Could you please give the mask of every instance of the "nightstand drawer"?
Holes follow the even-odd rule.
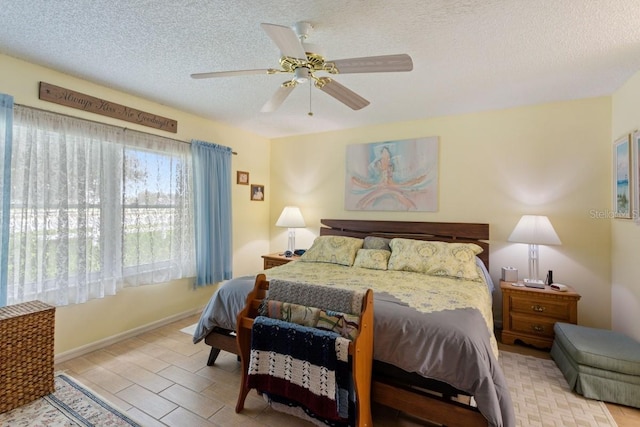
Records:
[[[553,329],[555,320],[547,318],[538,318],[527,316],[521,316],[515,313],[512,313],[511,318],[511,331],[524,333],[543,337],[554,338],[554,333]]]
[[[283,265],[289,262],[289,261],[278,260],[270,259],[265,259],[264,262],[264,269],[267,269]]]
[[[567,300],[557,300],[529,298],[512,295],[510,298],[510,303],[511,311],[514,312],[549,317],[559,320],[569,321],[570,306],[571,302]]]
[[[299,256],[286,257],[283,255],[276,253],[273,254],[263,255],[263,266],[264,270],[280,266],[299,259]]]

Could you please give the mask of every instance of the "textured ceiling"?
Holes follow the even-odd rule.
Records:
[[[271,138],[416,119],[611,94],[640,68],[640,3],[636,0],[365,0],[278,1],[72,0],[0,0],[0,52]],[[259,25],[263,22],[290,26],[298,21],[309,21],[315,28],[307,41],[324,47],[327,59],[406,53],[412,56],[415,68],[409,73],[389,73],[337,75],[336,80],[370,101],[370,106],[356,112],[309,85],[298,86],[276,113],[260,113],[260,109],[287,77],[280,75],[253,75],[201,80],[190,79],[190,73],[278,67],[279,51]]]

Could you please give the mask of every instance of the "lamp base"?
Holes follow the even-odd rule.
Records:
[[[544,289],[545,285],[543,281],[538,279],[531,279],[525,278],[523,281],[525,286],[528,287],[533,288]]]
[[[291,254],[288,256],[292,256],[294,251],[295,251],[295,228],[289,228],[288,231],[288,241],[287,250],[286,252]]]

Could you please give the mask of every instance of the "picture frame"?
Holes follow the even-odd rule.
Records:
[[[630,151],[631,157],[631,177],[632,181],[631,192],[631,199],[633,203],[631,211],[632,212],[631,217],[636,223],[640,224],[639,210],[640,210],[640,130],[635,130],[631,137],[631,147]]]
[[[631,134],[628,134],[614,141],[613,152],[613,210],[615,218],[626,219],[631,219],[632,215],[632,204],[631,183],[632,179],[631,166]]]
[[[265,198],[264,193],[265,190],[264,185],[258,184],[251,184],[250,200],[255,201],[264,201]]]
[[[345,210],[362,211],[399,211],[436,212],[438,208],[438,182],[439,136],[429,136],[410,139],[386,141],[362,144],[350,144],[346,148],[345,198],[344,202]]]
[[[249,172],[243,171],[237,171],[237,184],[244,185],[249,185]]]

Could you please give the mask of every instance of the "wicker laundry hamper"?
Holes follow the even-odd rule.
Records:
[[[30,402],[54,391],[54,341],[55,307],[49,305],[39,301],[33,301],[0,308],[0,413],[5,412]]]

